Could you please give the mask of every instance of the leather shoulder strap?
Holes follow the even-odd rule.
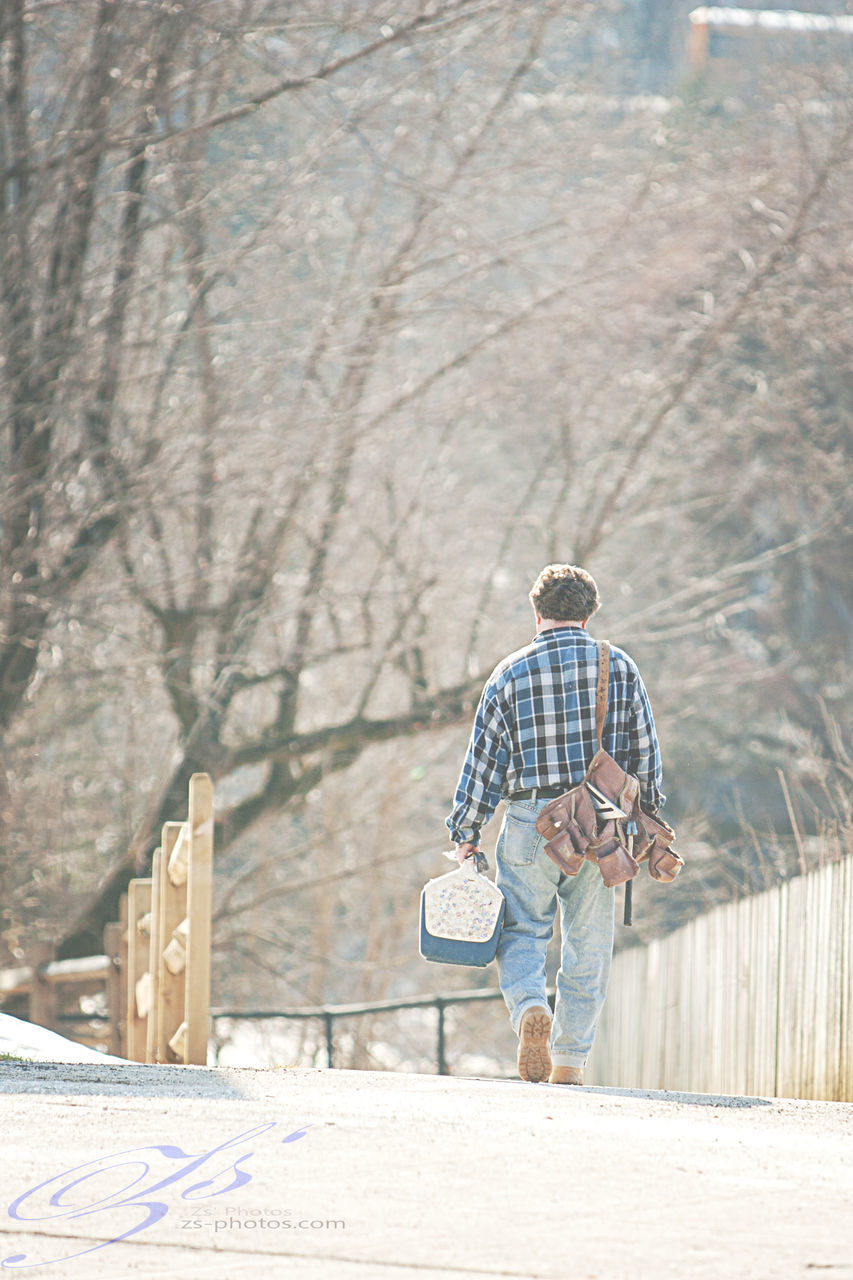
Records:
[[[599,751],[602,747],[602,736],[608,709],[609,689],[610,645],[605,641],[598,641],[598,676],[596,690],[596,731]]]

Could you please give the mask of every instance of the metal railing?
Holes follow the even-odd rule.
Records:
[[[502,1000],[501,992],[495,988],[408,997],[348,1005],[334,1005],[259,1011],[211,1009],[211,1017],[214,1022],[220,1019],[251,1021],[290,1020],[318,1020],[324,1027],[327,1067],[334,1067],[334,1025],[336,1020],[405,1010],[434,1008],[436,1012],[436,1046],[435,1057],[438,1075],[448,1075],[446,1052],[446,1033],[445,1010],[455,1005]],[[547,995],[553,1006],[554,993],[552,989]]]

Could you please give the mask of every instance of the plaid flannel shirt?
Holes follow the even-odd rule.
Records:
[[[445,821],[454,843],[478,842],[481,827],[489,820],[500,800],[517,791],[541,787],[568,789],[581,781],[598,746],[595,727],[595,696],[598,666],[598,646],[585,630],[576,626],[558,626],[539,633],[532,643],[505,658],[493,671],[481,696],[451,813]],[[608,711],[601,744],[624,770],[638,777],[642,802],[653,811],[664,805],[660,752],[647,693],[635,663],[624,651],[611,645]]]

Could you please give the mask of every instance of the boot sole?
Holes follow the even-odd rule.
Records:
[[[517,1063],[520,1079],[530,1082],[540,1082],[547,1079],[552,1068],[549,1046],[551,1027],[551,1017],[546,1011],[533,1011],[525,1014],[521,1025]]]

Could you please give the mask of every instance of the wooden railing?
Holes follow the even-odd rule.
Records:
[[[128,1006],[124,1057],[150,1063],[177,1062],[200,1065],[206,1062],[209,1031],[213,829],[213,788],[207,774],[196,774],[190,779],[188,817],[185,823],[168,822],[163,826],[161,847],[154,854],[151,879],[131,881],[128,888],[126,914]]]
[[[54,1029],[61,1029],[82,1042],[103,1044],[110,1052],[137,1062],[206,1064],[210,1017],[210,969],[213,839],[213,787],[207,774],[196,774],[190,779],[187,821],[164,824],[161,847],[155,851],[151,879],[132,879],[120,905],[120,920],[105,927],[103,955],[56,962],[48,946],[30,952],[29,965],[0,972],[0,1009],[7,998],[27,994],[29,1021]],[[77,990],[106,985],[106,1030],[74,1033],[73,1024],[96,1023],[90,1014],[59,1014],[57,997],[60,984],[74,985]]]
[[[81,1043],[102,1045],[110,1053],[121,1054],[120,989],[121,979],[118,964],[118,924],[110,924],[105,928],[104,941],[105,954],[69,960],[55,961],[53,945],[47,944],[29,948],[29,964],[0,972],[0,1013],[5,1002],[20,996],[27,996],[27,1019],[35,1024],[66,1033]],[[106,989],[107,1016],[81,1012],[77,1015],[65,1015],[58,1012],[60,989],[72,987],[78,995]],[[71,1028],[77,1026],[76,1034]]]

